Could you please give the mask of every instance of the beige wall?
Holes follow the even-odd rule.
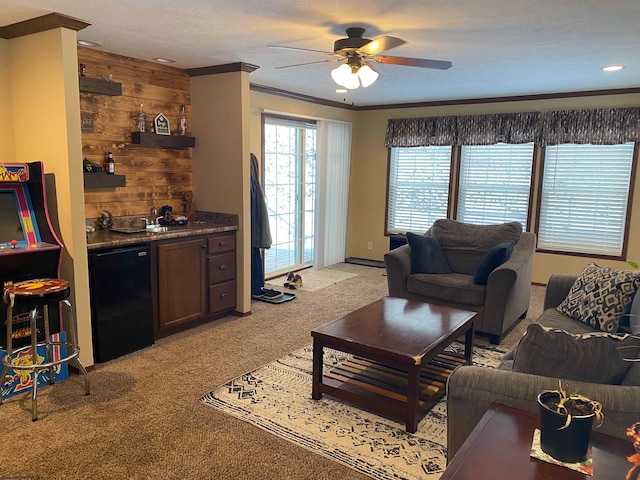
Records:
[[[258,159],[260,165],[262,165],[262,113],[267,112],[298,116],[308,119],[329,119],[355,123],[357,116],[356,112],[345,109],[305,102],[288,98],[251,91],[251,122],[250,126],[251,132],[251,152],[255,154]]]
[[[48,192],[50,213],[57,233],[65,247],[61,272],[61,277],[72,281],[72,300],[78,322],[79,340],[82,349],[81,359],[85,365],[93,365],[86,242],[84,215],[79,96],[77,75],[76,32],[61,27],[43,32],[24,36],[9,40],[8,55],[4,56],[1,70],[9,77],[9,86],[11,107],[9,116],[14,124],[12,130],[15,140],[15,161],[22,162],[43,161],[45,174],[53,174],[55,182],[55,196]],[[4,139],[6,134],[3,130],[0,139]]]
[[[388,119],[443,115],[455,115],[566,109],[640,106],[640,94],[633,94],[516,102],[496,103],[439,107],[378,110],[358,112],[353,144],[352,173],[349,208],[349,222],[347,240],[347,256],[381,260],[390,245],[384,234],[387,160],[387,149],[383,146]],[[536,253],[533,268],[533,282],[546,283],[551,273],[579,273],[590,260],[584,257],[556,255]],[[628,259],[638,260],[640,256],[640,175],[637,175],[632,213]],[[597,260],[600,265],[626,268],[625,262],[610,262]],[[367,241],[372,241],[374,245],[373,251],[367,249]]]
[[[0,161],[15,162],[15,142],[12,110],[11,87],[9,66],[10,56],[10,45],[8,40],[0,39]]]
[[[590,108],[609,108],[640,105],[640,94],[581,97],[559,99],[414,108],[404,108],[356,111],[318,105],[291,99],[255,92],[251,92],[251,149],[261,161],[262,137],[261,113],[266,110],[303,116],[309,118],[319,117],[353,122],[353,133],[346,256],[376,260],[382,260],[389,247],[389,239],[384,235],[388,152],[384,145],[387,123],[388,119],[443,115],[457,115]],[[552,273],[579,273],[590,260],[585,257],[536,253],[534,259],[533,282],[546,283]],[[637,175],[630,228],[628,259],[640,261],[640,192],[640,175]],[[628,268],[624,262],[598,261],[599,265]],[[373,250],[368,248],[369,241],[373,243]],[[537,195],[537,183],[534,189]]]
[[[194,196],[199,210],[235,214],[239,216],[239,229],[237,233],[237,310],[243,313],[251,311],[250,272],[250,207],[249,184],[250,179],[249,90],[248,72],[234,72],[193,77],[191,82],[193,133],[197,140],[196,147],[193,152],[193,180]]]

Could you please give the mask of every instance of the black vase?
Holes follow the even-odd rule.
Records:
[[[544,405],[548,399],[560,397],[557,393],[549,392],[544,392],[538,395],[538,401],[540,408],[540,444],[543,451],[557,460],[567,463],[579,463],[586,460],[595,413],[583,416],[572,416],[570,424],[562,429],[566,422],[566,415],[552,411]]]

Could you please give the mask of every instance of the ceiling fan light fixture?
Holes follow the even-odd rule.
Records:
[[[622,70],[625,67],[622,65],[610,65],[602,67],[602,71],[607,72],[613,72]]]
[[[358,72],[358,76],[363,87],[365,88],[369,86],[374,83],[377,79],[379,75],[375,70],[368,65],[363,65]]]
[[[78,39],[80,40],[77,40],[77,44],[78,46],[89,47],[99,47],[103,46],[103,44],[95,41]]]
[[[344,87],[348,89],[355,89],[359,87],[360,83],[358,73],[352,73],[352,69],[350,65],[346,64],[342,64],[341,66],[331,71],[331,75],[334,81],[339,85]]]

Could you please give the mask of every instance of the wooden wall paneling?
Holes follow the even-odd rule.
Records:
[[[90,93],[80,93],[81,116],[83,120],[83,156],[95,164],[103,165],[106,152],[112,151],[116,164],[116,173],[126,176],[126,187],[85,190],[85,217],[97,218],[102,210],[110,210],[114,216],[148,216],[151,207],[171,206],[176,211],[183,211],[182,199],[185,191],[192,190],[192,149],[160,149],[131,144],[131,132],[135,130],[136,113],[141,102],[147,117],[147,131],[151,129],[153,119],[160,111],[169,119],[171,131],[176,132],[180,104],[184,104],[190,131],[191,122],[191,97],[190,78],[183,70],[142,60],[112,54],[98,50],[78,47],[78,62],[86,64],[86,77],[107,80],[111,73],[113,81],[122,83],[122,96],[109,96]]]

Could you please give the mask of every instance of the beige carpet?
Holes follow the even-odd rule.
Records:
[[[90,374],[92,395],[84,397],[81,378],[76,375],[52,387],[40,389],[39,422],[31,423],[29,396],[11,397],[0,408],[0,476],[36,476],[43,480],[203,479],[222,480],[254,479],[301,480],[365,480],[369,477],[230,416],[199,403],[199,399],[213,388],[310,343],[310,330],[384,296],[387,292],[385,269],[346,264],[331,267],[358,275],[316,293],[299,291],[295,300],[278,305],[257,301],[252,302],[252,316],[227,317],[157,341],[154,346],[97,366]],[[544,288],[534,286],[534,295],[530,319],[540,313]],[[505,348],[519,338],[525,321],[500,345]]]
[[[310,292],[314,292],[356,276],[356,273],[342,271],[331,268],[323,268],[321,269],[310,268],[295,272],[302,277],[303,285],[294,290],[301,290]],[[287,274],[276,278],[267,280],[267,286],[282,289],[287,279]],[[286,287],[283,291],[290,291]]]

